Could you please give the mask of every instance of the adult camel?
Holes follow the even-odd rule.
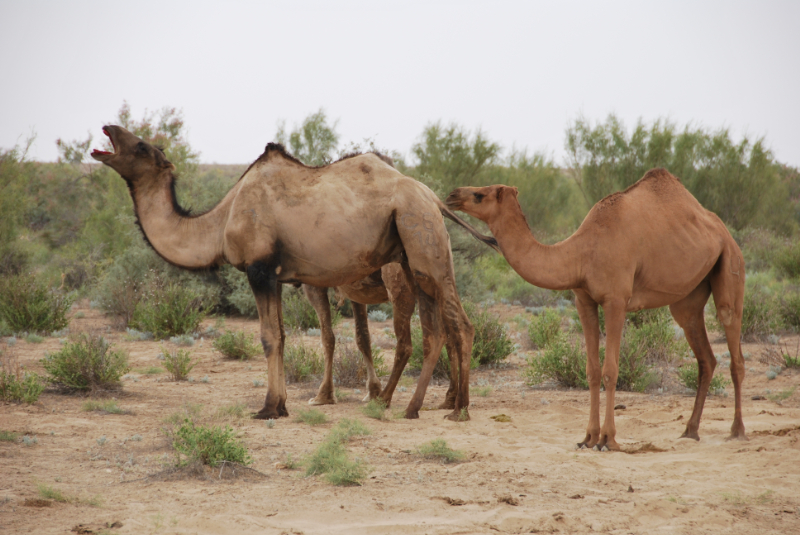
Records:
[[[281,307],[281,284],[305,284],[324,287],[346,285],[370,275],[389,263],[399,263],[416,286],[424,343],[424,360],[418,384],[405,413],[406,418],[418,418],[425,392],[446,337],[451,344],[459,372],[453,412],[445,417],[452,420],[468,419],[470,359],[474,330],[457,296],[450,241],[440,212],[451,213],[428,187],[411,178],[404,176],[373,153],[355,156],[318,168],[308,167],[289,155],[281,145],[271,143],[215,208],[202,215],[190,215],[178,205],[174,190],[174,167],[161,151],[119,126],[103,126],[103,131],[110,139],[114,152],[94,150],[91,157],[116,170],[127,182],[140,228],[155,251],[171,264],[188,269],[205,269],[229,263],[246,274],[256,300],[261,327],[261,338],[268,364],[268,390],[263,408],[254,416],[260,420],[288,416],[283,357],[285,335]]]
[[[577,231],[568,239],[551,246],[541,244],[532,235],[518,201],[516,188],[500,185],[479,188],[465,187],[454,190],[445,201],[450,208],[463,211],[487,223],[509,263],[526,281],[543,288],[574,291],[587,349],[587,377],[590,387],[590,415],[586,435],[579,447],[620,450],[615,438],[614,410],[620,346],[626,312],[668,306],[674,318],[682,328],[699,364],[698,387],[693,411],[682,437],[699,440],[698,429],[705,400],[716,363],[706,332],[703,311],[709,295],[713,294],[719,320],[724,327],[731,358],[730,369],[735,391],[735,409],[730,438],[746,439],[741,406],[741,386],[745,371],[740,341],[745,275],[742,253],[723,223],[715,214],[703,208],[679,180],[664,169],[652,169],[625,191],[609,195],[594,205]],[[598,304],[604,308],[606,329],[606,357],[601,371],[606,393],[605,419],[601,428],[599,416],[600,384]]]

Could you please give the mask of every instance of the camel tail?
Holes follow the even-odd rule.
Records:
[[[483,235],[468,223],[459,217],[442,203],[438,202],[439,209],[442,215],[459,225],[471,234],[477,239],[492,248],[499,253],[502,253],[495,238]]]

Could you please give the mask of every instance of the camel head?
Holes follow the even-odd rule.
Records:
[[[503,212],[503,203],[513,202],[518,204],[516,200],[518,192],[518,188],[501,185],[493,185],[484,187],[464,187],[458,188],[451,192],[444,203],[451,209],[464,212],[476,218],[488,223]]]
[[[103,127],[103,133],[108,136],[114,151],[110,152],[95,149],[91,154],[94,159],[112,168],[131,184],[137,184],[157,176],[166,171],[172,171],[176,168],[169,162],[161,150],[145,142],[121,126],[108,125]]]

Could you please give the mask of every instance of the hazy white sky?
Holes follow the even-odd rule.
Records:
[[[429,121],[456,122],[471,130],[481,127],[490,140],[546,152],[563,162],[564,130],[579,114],[594,122],[615,112],[631,129],[639,117],[648,122],[660,117],[710,128],[729,127],[735,139],[763,136],[780,161],[800,167],[800,2],[794,0],[651,2],[394,1],[152,2],[0,0],[0,148],[10,148],[35,131],[37,137],[31,156],[44,161],[57,158],[55,139],[84,139],[90,131],[100,147],[102,125],[111,122],[125,99],[136,116],[171,105],[183,110],[193,148],[200,151],[202,162],[247,163],[255,159],[273,138],[280,118],[290,127],[321,107],[335,120],[343,142],[373,138],[380,147],[407,153]]]

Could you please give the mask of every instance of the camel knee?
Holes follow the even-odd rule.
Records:
[[[720,306],[717,310],[717,315],[720,322],[725,326],[729,326],[732,324],[734,317],[733,312],[729,306]]]

